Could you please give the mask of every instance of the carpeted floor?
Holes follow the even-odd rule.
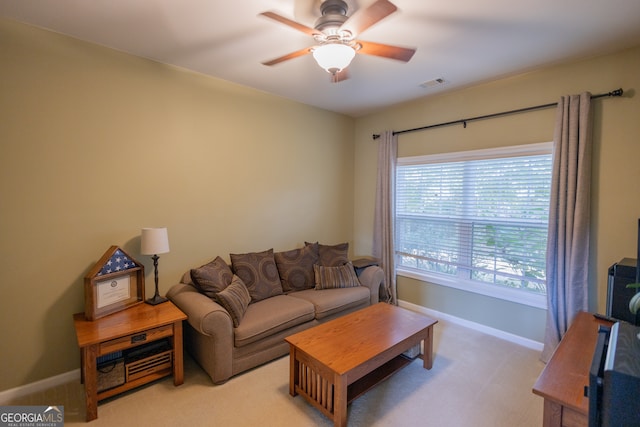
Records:
[[[348,422],[349,426],[387,426],[392,427],[421,425],[437,427],[513,427],[542,426],[543,399],[533,394],[531,388],[543,367],[538,352],[453,324],[440,321],[435,327],[435,354],[433,370],[422,369],[422,361],[418,359],[375,388],[353,402],[349,407]],[[189,356],[185,354],[185,384],[175,388],[170,377],[100,403],[98,407],[98,419],[90,422],[91,427],[110,426],[297,426],[332,426],[331,422],[299,396],[292,398],[288,393],[288,357],[284,357],[234,378],[223,385],[213,386],[209,378]],[[11,404],[30,405],[64,405],[66,426],[86,424],[82,385],[75,381],[20,400]]]

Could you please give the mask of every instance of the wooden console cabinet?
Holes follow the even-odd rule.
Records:
[[[591,313],[579,312],[533,387],[533,393],[544,397],[544,404],[543,427],[588,427],[588,411],[589,401],[585,394],[585,386],[589,386],[589,372],[595,349],[599,325],[611,326],[611,322],[597,319]]]
[[[86,320],[84,313],[78,313],[73,316],[78,343],[81,351],[81,380],[85,385],[86,408],[86,420],[90,421],[97,418],[97,405],[99,401],[166,376],[173,374],[175,387],[184,382],[182,332],[182,321],[186,319],[186,315],[169,301],[155,306],[142,303],[121,311],[93,321]],[[165,359],[162,364],[147,372],[143,370],[127,377],[123,384],[98,392],[98,380],[97,361],[98,357],[148,344],[163,339],[168,339],[172,348],[164,355]]]

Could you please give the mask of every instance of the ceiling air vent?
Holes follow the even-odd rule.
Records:
[[[429,80],[424,82],[420,84],[421,87],[426,88],[430,88],[441,85],[446,83],[446,81],[442,78],[434,78],[436,79]]]

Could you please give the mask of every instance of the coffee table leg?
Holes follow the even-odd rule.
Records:
[[[290,395],[295,397],[297,394],[295,389],[297,384],[299,380],[299,375],[298,362],[296,359],[296,355],[295,348],[292,344],[290,347],[290,388],[289,386]]]
[[[337,375],[335,375],[335,382],[334,405],[334,427],[347,427],[347,402],[348,398],[347,393],[347,386],[346,377]]]
[[[426,334],[423,340],[423,345],[424,349],[423,356],[423,368],[430,370],[433,365],[433,327],[431,326],[426,329]]]

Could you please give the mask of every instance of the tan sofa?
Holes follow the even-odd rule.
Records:
[[[330,246],[314,243],[295,250],[273,254],[272,250],[257,253],[238,255],[231,254],[230,272],[225,271],[222,287],[219,280],[205,281],[211,278],[206,269],[215,264],[224,270],[224,262],[219,256],[211,263],[185,273],[181,281],[170,289],[167,295],[188,317],[184,329],[185,349],[209,375],[215,384],[223,383],[233,376],[287,354],[290,348],[283,338],[295,333],[378,302],[384,278],[383,271],[372,261],[368,259],[351,262],[346,259],[346,244]],[[280,289],[274,285],[266,291],[253,283],[243,286],[237,283],[251,282],[261,271],[273,271],[280,285]],[[229,292],[234,287],[241,292],[231,298],[237,304],[229,306]],[[243,262],[253,263],[252,271],[243,270]],[[252,300],[245,304],[247,296],[245,288],[249,291]],[[276,271],[270,261],[273,255]]]

